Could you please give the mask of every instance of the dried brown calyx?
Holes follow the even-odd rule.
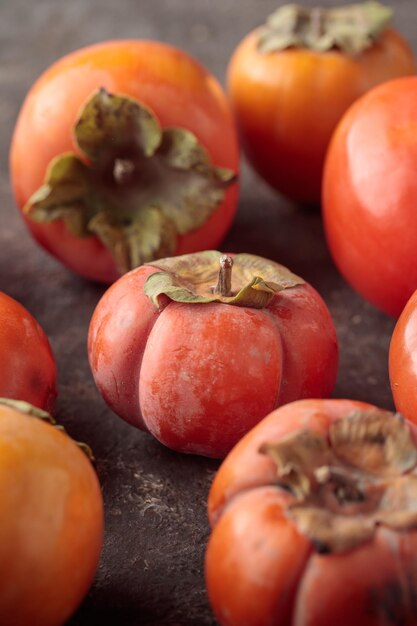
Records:
[[[298,431],[278,443],[265,443],[260,450],[271,457],[277,464],[279,483],[294,494],[295,499],[286,512],[301,531],[309,537],[319,552],[343,552],[371,539],[377,527],[383,525],[399,531],[417,527],[417,451],[408,426],[400,416],[378,409],[358,411],[332,423],[327,437],[309,430]]]
[[[123,273],[146,262],[174,254],[178,237],[202,226],[223,200],[226,189],[237,178],[233,171],[213,166],[206,150],[191,131],[180,128],[163,129],[151,111],[136,101],[125,96],[109,94],[101,88],[87,102],[80,113],[74,129],[74,142],[85,157],[84,161],[72,152],[57,157],[50,163],[43,186],[34,193],[24,208],[24,213],[35,222],[49,222],[62,219],[71,233],[79,237],[96,235],[112,254],[119,272]]]
[[[291,272],[285,267],[274,262],[251,254],[237,254],[232,257],[216,251],[205,251],[197,253],[163,259],[150,264],[161,271],[152,274],[147,280],[144,289],[146,294],[159,309],[161,296],[164,295],[177,302],[196,303],[204,303],[217,302],[260,309],[266,307],[277,292],[305,283],[302,279]]]
[[[68,437],[74,441],[74,442],[86,455],[93,464],[95,461],[93,453],[90,447],[86,443],[75,441],[69,436],[65,428],[61,425],[57,424],[56,420],[47,412],[24,401],[20,401],[6,398],[0,398],[0,404],[11,408],[19,412],[44,421],[63,433]]]
[[[258,44],[259,52],[266,53],[282,50],[293,47],[310,49],[319,52],[325,52],[331,50],[339,50],[350,55],[357,55],[372,46],[391,21],[393,13],[392,9],[374,1],[371,1],[334,8],[308,8],[293,4],[286,5],[280,8],[270,16],[262,29]]]

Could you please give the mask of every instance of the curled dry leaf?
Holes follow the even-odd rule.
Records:
[[[308,430],[299,431],[276,443],[272,442],[265,443],[259,450],[271,457],[276,463],[279,481],[295,495],[295,502],[289,506],[287,513],[293,519],[300,531],[309,536],[319,552],[343,552],[371,539],[377,527],[383,525],[401,531],[417,526],[417,450],[408,426],[400,416],[378,409],[357,411],[332,423],[327,436]]]

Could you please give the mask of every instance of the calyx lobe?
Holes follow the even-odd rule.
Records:
[[[68,437],[72,439],[68,434],[64,426],[58,424],[52,415],[47,412],[24,401],[5,398],[0,398],[0,405],[6,406],[26,415],[31,416],[47,423],[63,433]],[[73,440],[76,445],[83,451],[92,463],[95,461],[93,453],[90,447],[85,443]]]
[[[146,294],[159,309],[161,296],[165,295],[176,302],[197,303],[221,302],[220,303],[257,308],[265,308],[278,291],[304,284],[304,281],[282,265],[251,254],[239,254],[229,257],[216,251],[206,251],[159,260],[150,264],[160,270],[147,278],[144,289]],[[230,269],[231,275],[228,280],[222,280],[219,273],[226,258],[233,262],[226,261],[226,269]],[[227,290],[223,293],[220,284],[227,284]]]
[[[284,5],[272,14],[263,28],[258,43],[258,50],[263,53],[267,53],[282,50],[293,47],[310,49],[319,52],[325,52],[331,50],[339,50],[347,54],[356,55],[361,53],[374,44],[377,39],[390,22],[393,13],[392,9],[374,1],[370,1],[341,7],[325,8],[308,8],[293,4]]]

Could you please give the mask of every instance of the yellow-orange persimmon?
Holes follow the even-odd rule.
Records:
[[[0,543],[0,625],[7,626],[62,626],[76,609],[89,589],[97,568],[103,537],[103,509],[101,492],[96,474],[87,455],[70,437],[50,423],[51,417],[25,403],[14,403],[0,398],[0,500],[1,504]]]
[[[310,203],[319,203],[324,158],[332,132],[345,111],[356,99],[372,87],[389,79],[415,73],[415,64],[412,50],[397,30],[388,26],[391,11],[372,2],[348,8],[326,9],[308,9],[293,5],[283,7],[270,17],[266,24],[247,35],[236,49],[230,62],[228,73],[229,92],[247,157],[258,173],[273,187],[294,200]]]

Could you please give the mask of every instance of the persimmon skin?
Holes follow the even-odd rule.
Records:
[[[94,469],[86,456],[69,437],[48,424],[7,407],[0,406],[0,486],[2,517],[0,528],[0,623],[9,626],[62,626],[81,602],[92,582],[99,559],[103,536],[103,509],[100,488]]]
[[[161,442],[173,449],[206,455],[223,457],[244,434],[275,404],[279,391],[283,365],[281,340],[273,321],[261,311],[238,307],[231,311],[228,304],[192,305],[173,303],[166,308],[155,324],[149,336],[143,357],[139,388],[140,405],[150,432]]]
[[[290,499],[285,493],[273,487],[263,487],[241,494],[232,501],[219,522],[218,530],[212,534],[207,551],[205,570],[209,597],[217,599],[213,608],[220,624],[263,626],[271,624],[275,626],[289,626],[291,617],[292,605],[301,575],[312,550],[309,540],[298,532],[283,513],[283,505]],[[230,548],[239,544],[239,550]],[[274,615],[273,622],[270,615]]]
[[[235,128],[225,95],[215,78],[186,53],[174,47],[155,41],[125,40],[104,42],[83,48],[60,59],[44,72],[31,88],[22,106],[14,132],[10,154],[11,180],[17,204],[22,208],[31,196],[43,183],[47,167],[53,158],[65,152],[76,152],[72,137],[73,127],[82,106],[95,91],[102,87],[111,93],[120,93],[134,98],[152,110],[163,127],[183,127],[193,132],[207,150],[215,165],[238,171],[238,147]],[[27,225],[35,239],[48,251],[76,273],[101,282],[114,282],[119,276],[110,253],[96,237],[78,238],[72,235],[61,221],[39,224],[26,218]],[[224,200],[202,227],[178,237],[176,255],[216,247],[232,223],[236,210],[238,190],[236,183],[226,191]]]
[[[387,314],[398,317],[417,286],[417,273],[415,259],[415,232],[417,222],[414,208],[417,200],[417,184],[414,173],[417,156],[417,129],[415,121],[415,109],[417,105],[417,77],[406,77],[380,85],[364,96],[349,109],[335,131],[327,155],[323,183],[323,218],[327,242],[336,265],[344,277],[361,295]]]
[[[207,548],[205,569],[208,594],[214,612],[221,626],[310,626],[342,625],[379,626],[384,623],[399,623],[412,626],[416,620],[414,598],[417,579],[417,531],[395,532],[382,527],[376,531],[373,539],[346,552],[335,554],[318,554],[308,538],[300,533],[284,510],[294,497],[278,487],[276,465],[270,457],[258,452],[264,442],[278,441],[298,430],[306,428],[321,434],[327,433],[331,423],[355,411],[373,407],[359,401],[307,399],[288,404],[274,411],[243,437],[225,459],[213,481],[208,500],[208,509],[212,532]],[[417,442],[417,430],[411,426],[412,438]],[[280,575],[286,571],[289,577]]]
[[[402,624],[412,626],[416,623],[415,586],[417,579],[416,553],[417,549],[417,533],[414,529],[405,533],[394,532],[387,528],[382,527],[376,531],[373,541],[341,555],[324,555],[314,554],[310,559],[299,587],[293,622],[294,626],[319,626],[335,624],[342,626],[381,626],[381,624]],[[318,598],[326,589],[326,598]]]
[[[144,266],[123,276],[104,294],[93,315],[90,325],[88,346],[90,364],[95,381],[105,400],[117,414],[133,425],[148,430],[161,442],[175,450],[222,458],[244,434],[277,405],[302,397],[326,397],[332,392],[337,372],[338,349],[334,326],[327,307],[314,289],[306,283],[279,292],[265,310],[216,303],[204,304],[175,303],[166,298],[159,312],[143,291],[144,282],[155,269],[150,266]]]
[[[415,62],[411,48],[396,30],[388,28],[372,46],[356,57],[337,51],[321,53],[306,49],[297,48],[263,54],[256,49],[261,30],[257,28],[244,38],[233,54],[228,68],[228,89],[240,132],[244,150],[250,162],[260,176],[274,188],[293,200],[313,204],[320,204],[321,182],[325,155],[332,133],[343,114],[356,99],[376,85],[390,79],[416,73]]]
[[[392,393],[396,409],[410,421],[417,424],[417,399],[416,395],[417,375],[417,291],[415,291],[404,308],[396,324],[391,339],[389,351],[389,373]]]
[[[96,382],[105,401],[115,412],[123,411],[122,416],[128,423],[147,430],[140,410],[139,395],[139,380],[142,358],[149,332],[158,318],[159,313],[150,300],[142,296],[144,284],[147,278],[157,270],[146,266],[130,272],[116,282],[106,291],[95,310],[90,323],[88,337],[88,351],[90,366],[94,375],[98,375]]]
[[[53,409],[56,396],[56,363],[47,336],[32,315],[18,302],[4,293],[0,291],[0,369],[1,373],[0,384],[0,397],[5,397],[17,400],[22,400],[48,411]]]

